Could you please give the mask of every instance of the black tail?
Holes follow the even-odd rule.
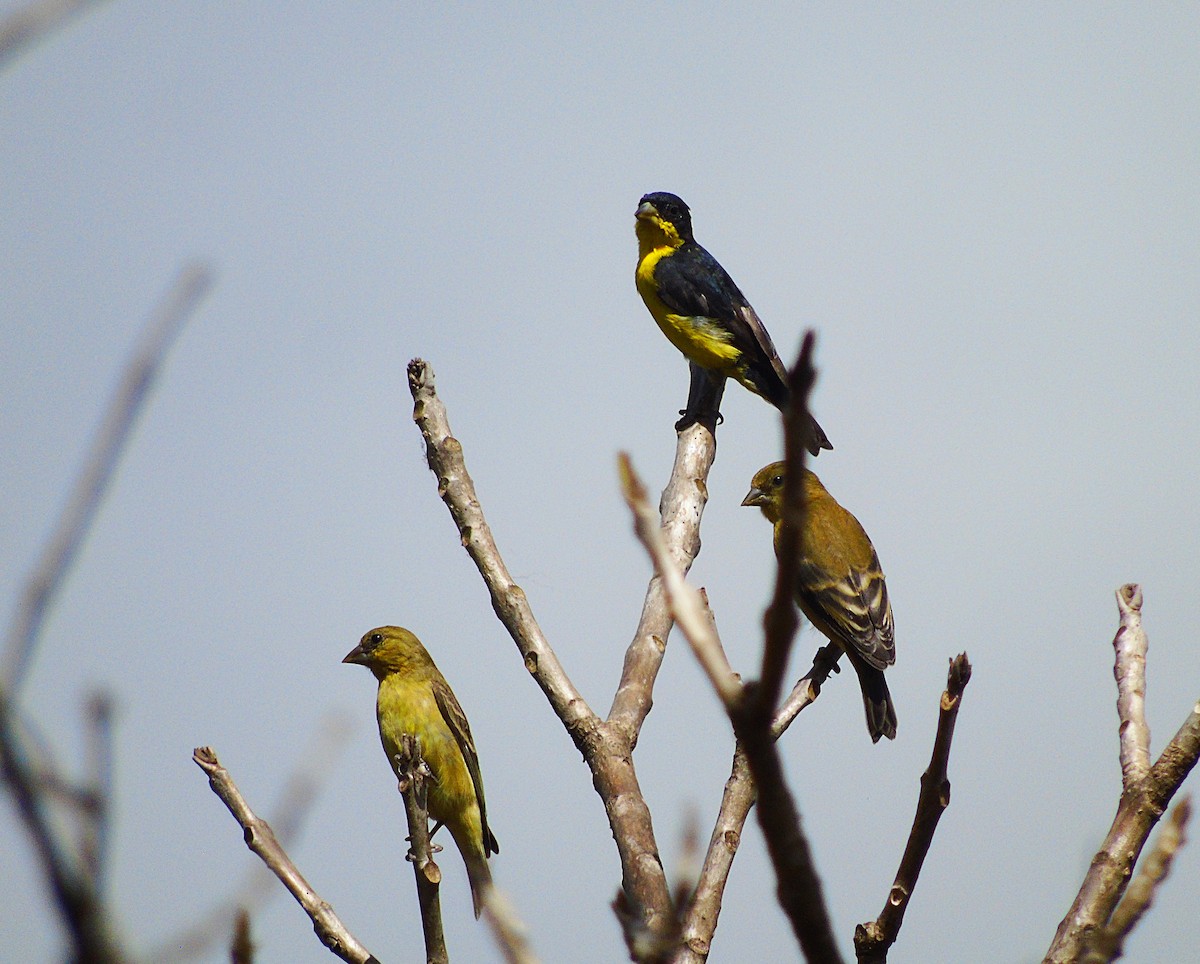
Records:
[[[894,705],[887,686],[883,671],[863,664],[858,659],[852,662],[858,674],[863,700],[868,731],[873,742],[878,742],[880,738],[885,736],[889,739],[895,739],[897,728],[897,718]]]

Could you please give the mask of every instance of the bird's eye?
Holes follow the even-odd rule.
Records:
[[[371,634],[370,640],[371,644],[376,646],[383,642],[383,638],[382,634],[378,633]]]
[[[784,481],[784,477],[781,473],[780,475],[776,475],[773,479],[773,484],[778,485],[782,485]]]

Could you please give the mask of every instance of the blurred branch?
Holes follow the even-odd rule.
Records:
[[[673,563],[672,569],[685,577],[700,550],[700,523],[708,497],[706,482],[716,454],[715,432],[724,379],[713,380],[704,369],[691,365],[692,387],[683,419],[677,424],[676,454],[670,478],[660,498],[659,509],[651,527],[660,529],[662,550]],[[656,569],[649,582],[637,629],[625,655],[621,676],[607,719],[625,731],[632,746],[636,744],[640,730],[652,706],[652,694],[674,620],[663,585],[661,572]]]
[[[1191,815],[1191,798],[1186,794],[1175,807],[1167,823],[1162,829],[1151,851],[1142,862],[1142,865],[1113,914],[1107,926],[1098,931],[1083,958],[1084,964],[1106,964],[1123,956],[1125,940],[1152,904],[1157,889],[1169,874],[1175,854],[1186,842],[1186,827]]]
[[[210,787],[226,806],[242,828],[247,845],[280,880],[309,916],[320,941],[337,956],[350,964],[380,964],[377,960],[348,930],[329,904],[314,892],[290,858],[267,823],[255,815],[211,747],[201,747],[194,750],[193,759],[209,778]]]
[[[399,780],[398,788],[403,796],[411,846],[407,858],[413,865],[425,944],[427,964],[448,964],[449,960],[445,943],[440,905],[440,882],[442,877],[440,869],[433,859],[433,847],[430,837],[427,800],[428,782],[433,775],[423,758],[420,740],[414,735],[406,733],[401,736],[401,751],[393,761]]]
[[[784,522],[775,597],[764,619],[766,634],[761,681],[742,686],[732,674],[711,620],[707,618],[698,593],[691,589],[663,549],[643,489],[626,456],[621,459],[622,487],[635,518],[635,529],[649,552],[667,597],[669,608],[713,685],[728,714],[758,791],[759,819],[775,869],[780,902],[809,961],[840,962],[818,877],[792,795],[786,786],[773,732],[774,712],[797,623],[793,600],[800,532],[803,522],[801,474],[809,423],[806,400],[816,376],[811,363],[814,337],[809,331],[788,380],[793,399],[784,414],[785,443],[789,482],[785,495]],[[696,946],[707,953],[703,936],[695,933]],[[704,908],[715,910],[708,899]]]
[[[111,695],[104,692],[96,692],[87,700],[87,717],[88,795],[93,802],[88,818],[83,821],[83,836],[81,846],[82,859],[85,871],[94,881],[98,892],[103,894],[108,853],[112,792],[113,735],[112,731],[113,701]]]
[[[35,0],[10,14],[0,22],[0,71],[9,65],[23,50],[44,39],[53,31],[62,27],[70,20],[90,7],[98,4],[99,0]]]
[[[689,585],[669,552],[658,515],[650,507],[645,487],[633,468],[628,453],[622,453],[617,457],[623,495],[634,516],[635,531],[655,566],[655,577],[665,595],[667,616],[679,626],[727,712],[731,712],[743,693],[741,683],[729,663],[701,593]]]
[[[6,638],[3,673],[0,679],[0,760],[4,782],[31,837],[74,944],[73,958],[82,961],[118,961],[125,956],[111,930],[110,918],[100,891],[107,846],[111,774],[111,702],[104,696],[91,699],[88,730],[88,786],[76,787],[44,753],[35,760],[30,727],[23,726],[17,703],[20,689],[48,613],[91,526],[139,413],[176,335],[211,283],[208,269],[195,265],[184,268],[146,327],[95,438],[81,474],[51,536],[25,584]],[[41,16],[62,5],[43,4],[25,8],[0,25],[0,67],[18,43],[27,43]],[[54,798],[67,799],[79,812],[83,830],[78,848],[53,823],[49,805]]]
[[[948,762],[955,725],[963,693],[971,675],[971,667],[965,652],[950,661],[946,689],[941,696],[939,719],[930,763],[920,779],[920,791],[913,826],[896,876],[883,909],[876,920],[857,926],[854,938],[857,959],[862,964],[885,964],[890,947],[895,943],[909,902],[941,816],[950,803],[950,782],[948,778]]]
[[[7,637],[3,684],[14,700],[22,682],[48,610],[57,596],[106,492],[134,424],[169,350],[182,326],[211,286],[212,274],[204,265],[191,264],[182,268],[170,291],[153,315],[109,405],[103,424],[94,441],[82,472],[53,533],[25,586]]]
[[[309,745],[301,754],[276,803],[272,823],[281,846],[288,847],[298,837],[320,790],[325,784],[334,761],[338,757],[353,728],[343,713],[328,713],[323,719]],[[217,904],[195,922],[162,942],[145,957],[147,961],[159,964],[175,964],[200,957],[216,943],[224,940],[233,921],[243,912],[248,915],[260,908],[267,899],[277,893],[271,875],[261,863],[256,863],[249,870],[233,895]]]
[[[230,956],[231,964],[253,964],[254,956],[254,945],[252,939],[249,913],[243,909],[238,911],[235,918],[233,936],[230,948]]]
[[[1153,765],[1131,784],[1124,787],[1113,822],[1068,913],[1061,922],[1043,964],[1062,964],[1079,961],[1095,936],[1109,926],[1149,834],[1200,757],[1200,701]],[[1123,774],[1140,771],[1140,736],[1124,740],[1131,721],[1136,728],[1140,699],[1132,695],[1138,671],[1133,664],[1144,658],[1147,644],[1133,613],[1140,613],[1141,593],[1137,584],[1127,584],[1117,591],[1122,626],[1114,639],[1121,739],[1121,759]]]
[[[728,877],[741,840],[745,822],[757,797],[748,762],[740,744],[735,747],[730,777],[726,782],[718,814],[690,905],[681,927],[681,946],[674,960],[677,964],[702,964],[707,960],[717,925]],[[777,741],[802,710],[815,700],[829,674],[836,669],[842,650],[836,644],[830,643],[816,651],[811,670],[797,682],[772,721],[771,731]]]
[[[445,408],[435,390],[433,370],[424,360],[414,359],[408,365],[409,386],[414,400],[414,419],[425,441],[427,462],[438,480],[438,490],[458,528],[462,543],[475,563],[491,595],[494,610],[516,644],[526,668],[542,690],[592,772],[594,786],[603,801],[622,865],[622,890],[637,919],[655,934],[670,933],[673,918],[670,896],[654,836],[650,814],[639,785],[632,757],[633,742],[625,729],[600,720],[573,685],[537,623],[523,590],[513,582],[496,546],[465,464],[461,443],[452,436]]]
[[[779,903],[787,915],[806,958],[811,962],[841,962],[820,883],[796,805],[784,779],[782,764],[771,726],[798,620],[793,601],[799,550],[799,539],[804,519],[802,472],[810,420],[806,403],[816,376],[811,361],[815,338],[811,331],[805,334],[797,361],[789,372],[790,401],[783,414],[786,470],[783,518],[777,549],[778,571],[774,596],[764,618],[765,635],[761,679],[746,684],[744,696],[730,717],[757,787],[757,814],[775,870]]]
[[[492,886],[487,889],[484,904],[484,916],[501,951],[507,964],[538,964],[538,959],[529,944],[527,930],[510,903],[499,888]]]
[[[0,686],[0,772],[37,851],[41,868],[46,875],[73,944],[72,959],[100,964],[114,964],[126,959],[119,943],[110,930],[109,915],[97,890],[96,881],[86,873],[81,860],[73,853],[66,836],[55,831],[43,787],[35,779],[36,767],[27,757],[26,745],[19,732],[18,713]]]

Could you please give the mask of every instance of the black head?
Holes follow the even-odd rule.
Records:
[[[638,216],[642,216],[642,212],[648,205],[658,217],[672,225],[683,239],[688,240],[692,239],[692,230],[689,206],[676,195],[666,192],[653,192],[644,195],[639,201]]]

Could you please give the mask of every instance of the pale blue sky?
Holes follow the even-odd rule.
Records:
[[[7,612],[61,502],[142,323],[180,265],[196,256],[214,265],[218,283],[179,341],[38,653],[25,701],[63,760],[78,761],[80,695],[103,684],[119,699],[114,901],[140,948],[167,938],[224,895],[254,859],[189,755],[210,742],[263,815],[329,710],[344,710],[357,726],[292,854],[317,889],[382,961],[417,960],[420,940],[399,800],[374,731],[372,678],[338,662],[368,627],[396,621],[425,639],[473,721],[501,854],[493,863],[546,961],[618,961],[625,954],[609,905],[620,879],[615,852],[588,774],[500,627],[425,467],[403,369],[413,355],[429,359],[500,547],[574,682],[605,713],[650,575],[616,488],[614,456],[625,448],[655,491],[667,481],[687,366],[655,328],[633,289],[633,208],[646,190],[674,190],[692,205],[696,235],[734,275],[788,358],[806,327],[818,329],[816,412],[835,446],[814,468],[870,531],[887,573],[897,624],[897,741],[871,745],[852,678],[839,676],[786,737],[785,755],[847,956],[854,925],[878,914],[905,842],[949,656],[966,648],[975,666],[950,763],[954,791],[891,961],[1040,960],[1115,809],[1119,784],[1111,650],[1117,585],[1142,582],[1151,644],[1148,704],[1156,754],[1200,696],[1195,622],[1200,274],[1200,8],[1180,5],[739,5],[560,7],[111,2],[26,53],[0,76],[0,430],[6,497],[0,503],[0,588]],[[768,524],[738,504],[754,471],[780,454],[776,415],[736,385],[728,390],[694,583],[707,587],[731,660],[752,672],[773,565]],[[636,758],[667,869],[674,871],[685,810],[694,806],[707,839],[731,757],[729,729],[683,641],[673,636]],[[776,959],[794,954],[756,826],[749,828],[735,865],[712,961]],[[0,943],[52,961],[62,946],[24,837],[7,806],[0,827]],[[1131,960],[1177,960],[1200,901],[1200,858],[1191,847],[1128,948]],[[254,922],[262,961],[328,961],[303,914],[282,892]],[[472,921],[461,862],[447,852],[443,904],[455,960],[497,960],[484,928]],[[806,630],[798,668],[817,642]]]

